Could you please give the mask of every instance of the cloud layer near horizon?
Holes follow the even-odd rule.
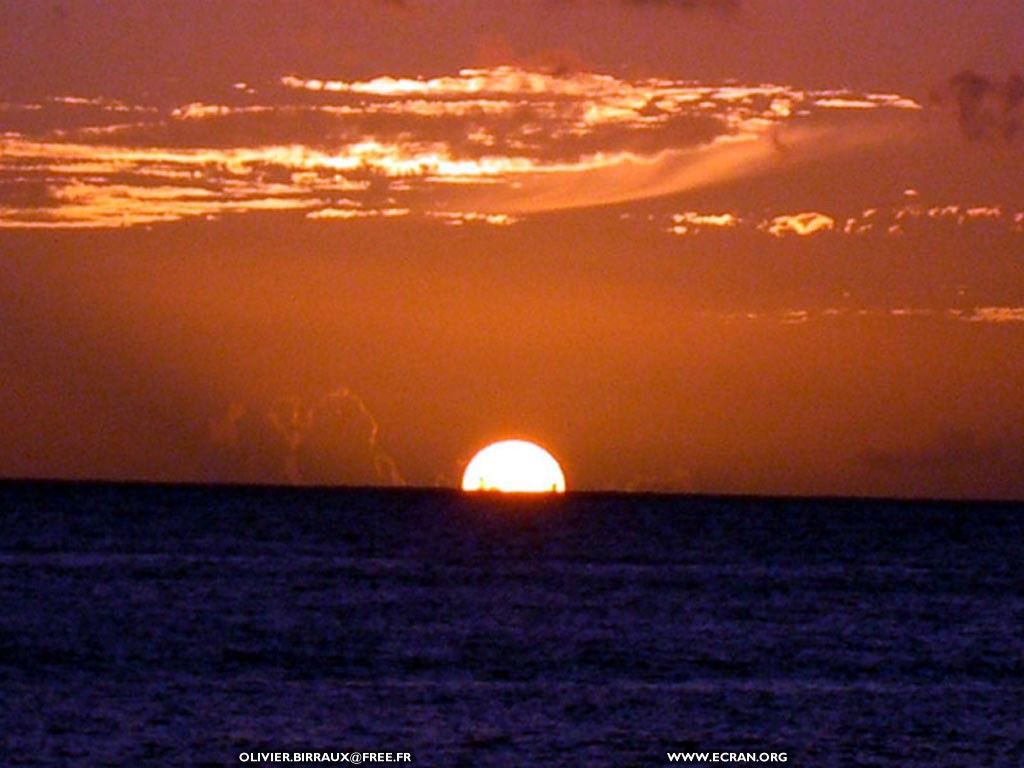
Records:
[[[0,227],[24,228],[133,226],[251,211],[288,210],[305,212],[311,218],[354,218],[416,212],[459,221],[505,222],[512,214],[622,202],[678,192],[769,169],[783,157],[792,162],[882,141],[911,126],[919,104],[898,94],[799,89],[782,85],[713,85],[662,79],[629,80],[587,72],[554,74],[513,67],[493,67],[433,78],[384,77],[353,81],[283,76],[278,82],[256,86],[239,82],[219,103],[193,102],[168,110],[110,99],[56,96],[40,102],[0,104],[9,129],[0,137]]]

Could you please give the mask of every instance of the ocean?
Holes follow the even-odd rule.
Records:
[[[7,482],[0,485],[0,764],[7,766],[254,766],[262,752],[359,753],[407,755],[414,766],[667,766],[669,752],[709,752],[707,760],[776,754],[776,764],[822,768],[837,766],[1022,766],[1024,757],[1024,505],[589,494],[544,498],[488,497],[433,490],[304,489]]]

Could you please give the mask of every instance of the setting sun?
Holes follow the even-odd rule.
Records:
[[[532,442],[521,440],[506,440],[491,444],[477,453],[467,466],[462,479],[462,490],[467,491],[491,491],[527,493],[564,492],[566,488],[564,474],[558,462],[548,451]]]

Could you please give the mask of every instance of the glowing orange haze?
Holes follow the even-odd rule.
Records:
[[[892,2],[867,15],[850,3],[743,3],[736,12],[708,12],[708,3],[453,3],[377,3],[262,0],[211,10],[206,3],[66,0],[56,12],[49,3],[0,4],[4,75],[0,82],[0,475],[277,483],[459,485],[475,447],[504,435],[531,434],[565,465],[572,487],[713,492],[1024,497],[1024,296],[1021,289],[1024,193],[1019,177],[1022,109],[1011,87],[1021,31],[1019,3]],[[551,49],[568,51],[557,68],[528,65]],[[950,78],[967,64],[989,74]]]

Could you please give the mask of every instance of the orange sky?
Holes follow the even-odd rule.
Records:
[[[268,482],[455,485],[474,449],[501,436],[534,437],[561,459],[571,488],[1024,498],[1024,131],[1024,82],[1014,76],[1023,20],[1016,3],[893,2],[867,19],[850,3],[738,3],[525,2],[500,10],[483,3],[314,2],[291,14],[269,0],[217,12],[195,3],[0,3],[8,55],[0,67],[0,476]]]

